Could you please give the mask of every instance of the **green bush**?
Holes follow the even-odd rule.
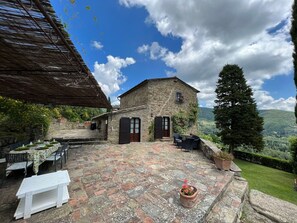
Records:
[[[278,169],[288,172],[292,172],[292,166],[290,162],[286,160],[283,160],[259,154],[251,153],[242,151],[234,150],[233,154],[234,154],[236,158],[254,163],[260,164],[266,166]]]
[[[152,142],[154,141],[154,123],[153,120],[148,128],[149,134],[149,141]]]
[[[292,166],[294,173],[297,173],[297,137],[290,137],[289,139],[290,145],[290,149],[292,160],[291,159]]]

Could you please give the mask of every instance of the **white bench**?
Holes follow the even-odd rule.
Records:
[[[62,204],[68,202],[69,196],[67,186],[71,182],[67,170],[65,170],[37,176],[33,176],[29,178],[25,178],[22,183],[16,195],[20,199],[21,199],[14,215],[16,219],[22,218],[26,219],[32,217],[30,215],[41,211],[55,206],[58,207],[62,206]]]

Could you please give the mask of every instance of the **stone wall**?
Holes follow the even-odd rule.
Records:
[[[197,94],[194,90],[177,79],[165,79],[163,80],[153,80],[148,83],[148,103],[151,116],[155,117],[156,116],[167,116],[171,118],[174,114],[178,113],[181,110],[188,111],[190,103],[194,103],[197,104]],[[191,133],[196,134],[198,130],[198,123],[197,120],[187,132],[189,134]],[[179,92],[183,95],[183,103],[176,102],[176,93]],[[172,137],[172,122],[170,122],[170,129],[171,133],[170,134]]]
[[[77,122],[70,122],[66,119],[64,118],[60,118],[62,119],[52,119],[52,120],[49,127],[48,131],[45,137],[45,139],[49,140],[50,139],[53,137],[54,133],[60,130],[78,129],[85,128],[90,128],[90,122],[81,123]]]
[[[207,140],[201,139],[200,142],[199,148],[201,149],[204,154],[208,159],[213,160],[213,156],[214,154],[219,152],[220,151],[215,144]]]
[[[120,110],[117,112],[112,113],[108,118],[108,141],[112,143],[119,143],[119,130],[120,118],[123,117],[131,117],[129,118],[135,117],[140,118],[141,123],[140,124],[140,142],[149,141],[149,135],[148,126],[149,128],[151,118],[147,116],[149,115],[148,110],[146,106],[138,106],[140,107],[136,107],[124,110]]]
[[[106,124],[107,118],[103,118],[101,119],[94,119],[95,122],[96,120],[96,126],[98,130],[99,136],[99,140],[106,140]]]
[[[146,82],[145,84],[130,92],[122,97],[120,103],[120,109],[130,108],[139,106],[143,105],[147,105],[148,101],[148,86]]]

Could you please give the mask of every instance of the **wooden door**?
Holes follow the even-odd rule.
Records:
[[[162,130],[162,117],[155,117],[154,128],[154,138],[157,139],[161,139],[163,135]]]
[[[130,118],[123,117],[120,119],[119,134],[119,144],[125,144],[130,143]]]
[[[170,137],[170,121],[169,117],[163,117],[162,120],[162,136],[165,137]]]
[[[130,123],[130,142],[140,142],[140,119],[138,118],[131,118]]]

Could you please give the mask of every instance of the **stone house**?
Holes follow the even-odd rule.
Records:
[[[142,142],[171,137],[173,133],[172,126],[172,116],[182,111],[186,112],[190,110],[190,106],[197,106],[197,94],[199,91],[178,78],[176,77],[171,77],[167,78],[163,78],[149,79],[145,80],[131,89],[119,96],[120,102],[120,107],[116,110],[94,117],[93,119],[97,124],[101,140],[107,140],[112,143],[119,143]],[[193,123],[189,123],[187,133],[196,133],[198,129],[197,118]]]

